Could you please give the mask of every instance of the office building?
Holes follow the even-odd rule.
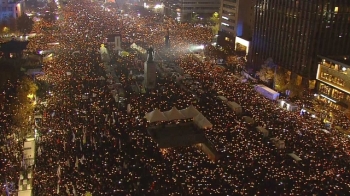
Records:
[[[222,42],[226,42],[228,44],[234,45],[236,50],[244,50],[248,56],[250,44],[252,37],[254,21],[254,7],[257,0],[222,0],[220,8],[220,17],[221,15],[220,24],[219,37],[218,39],[221,44],[226,44]]]
[[[23,14],[24,12],[24,1],[22,0],[0,0],[0,21],[4,21],[8,20],[12,18],[17,18]]]
[[[316,87],[318,94],[319,98],[324,100],[334,106],[338,108],[342,106],[346,107],[350,106],[350,55],[344,56],[320,56],[319,54],[318,58],[319,62],[316,76],[317,82]]]
[[[255,23],[253,35],[253,44],[252,48],[253,62],[256,66],[260,66],[264,60],[271,57],[277,65],[291,71],[293,77],[298,76],[302,77],[304,85],[316,78],[318,64],[317,55],[328,56],[334,56],[350,54],[350,1],[345,0],[269,0],[257,0],[257,4],[255,7]]]
[[[180,21],[187,21],[191,20],[195,17],[197,21],[212,16],[215,12],[219,12],[220,8],[220,0],[179,0],[175,3],[177,4],[176,10],[177,14],[177,20]]]
[[[164,13],[164,4],[159,0],[145,0],[143,4],[143,6],[144,8],[152,11],[156,13],[160,13],[160,14]]]

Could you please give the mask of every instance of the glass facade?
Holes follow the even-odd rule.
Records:
[[[255,24],[253,38],[252,55],[253,63],[257,65],[264,60],[270,57],[273,58],[274,62],[279,65],[294,73],[310,79],[315,79],[317,71],[317,55],[339,55],[350,54],[350,0],[257,0],[257,4],[255,8]]]

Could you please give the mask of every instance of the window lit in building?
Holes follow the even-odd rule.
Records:
[[[338,13],[336,12],[338,12],[338,7],[335,7],[334,12]]]

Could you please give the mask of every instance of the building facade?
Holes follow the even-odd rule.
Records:
[[[241,50],[245,51],[247,55],[248,55],[252,37],[254,22],[254,7],[256,3],[256,0],[222,0],[220,8],[220,18],[221,16],[220,22],[219,37],[218,39],[221,44],[229,44],[233,46],[237,50]],[[238,37],[238,39],[235,38]]]
[[[257,0],[257,4],[255,8],[255,23],[253,35],[253,44],[252,48],[253,62],[256,66],[260,66],[262,61],[271,57],[278,66],[281,66],[292,72],[292,76],[296,74],[302,77],[304,81],[315,80],[318,66],[317,55],[321,55],[328,56],[350,54],[350,1],[346,0]]]
[[[350,55],[346,56],[338,56],[334,57],[318,56],[319,63],[316,76],[317,82],[316,86],[319,98],[329,103],[335,107],[343,106],[347,107],[350,106]]]
[[[179,0],[175,3],[177,4],[176,8],[177,16],[177,20],[179,21],[190,20],[194,18],[198,19],[205,18],[212,16],[215,12],[219,12],[220,8],[220,0]]]
[[[4,21],[8,20],[12,18],[17,18],[23,14],[24,12],[24,1],[22,0],[0,0],[0,21]]]

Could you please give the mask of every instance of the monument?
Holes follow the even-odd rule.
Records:
[[[165,39],[165,44],[166,48],[170,48],[170,36],[169,29],[167,29],[167,33],[164,39]]]
[[[144,87],[147,89],[154,89],[156,84],[156,66],[154,60],[154,53],[155,55],[154,49],[150,46],[148,50],[147,48],[147,59],[144,64]]]

